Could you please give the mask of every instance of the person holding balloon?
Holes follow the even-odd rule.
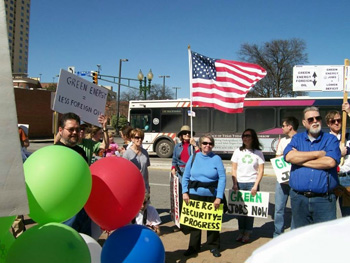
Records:
[[[79,141],[80,127],[80,117],[73,113],[67,113],[62,115],[59,124],[59,141],[54,144],[59,145],[67,147],[75,151],[82,156],[88,164],[88,159],[85,152],[82,148],[77,145]],[[79,232],[84,234],[91,235],[91,220],[83,208],[75,216],[68,220],[63,223],[70,226]]]
[[[209,133],[200,137],[199,142],[201,151],[191,156],[187,162],[183,176],[182,185],[183,199],[188,205],[190,199],[213,203],[215,210],[219,208],[220,204],[224,202],[224,194],[226,182],[226,176],[223,163],[220,157],[212,152],[214,145],[214,139]],[[188,250],[183,254],[187,256],[197,255],[200,250],[201,240],[201,231],[202,230],[190,227],[190,238]],[[220,231],[207,231],[207,244],[210,248],[210,251],[214,257],[220,257],[221,255],[219,251],[220,245]]]
[[[136,128],[131,131],[130,134],[132,145],[124,152],[123,157],[124,158],[130,161],[135,164],[140,171],[143,177],[145,184],[145,190],[150,193],[149,176],[148,168],[150,165],[150,161],[149,156],[147,152],[142,146],[142,142],[144,138],[144,132],[140,129]]]

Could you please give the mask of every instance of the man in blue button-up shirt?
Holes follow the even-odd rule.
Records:
[[[321,124],[322,120],[317,107],[309,107],[304,110],[304,118],[302,122],[307,131],[296,134],[284,151],[284,157],[286,161],[292,163],[289,185],[292,187],[290,193],[292,214],[295,228],[307,225],[336,219],[336,198],[332,190],[338,185],[337,169],[336,168],[340,161],[341,155],[337,138],[333,135],[328,133],[321,132]]]

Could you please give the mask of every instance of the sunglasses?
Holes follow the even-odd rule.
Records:
[[[213,143],[211,142],[202,142],[203,145],[206,145],[213,146]]]
[[[143,140],[143,138],[138,136],[135,136],[134,139],[139,140],[139,139]]]
[[[311,117],[307,119],[308,123],[310,124],[314,122],[314,121],[319,122],[323,119],[322,118],[321,116],[317,116],[315,117]]]
[[[79,133],[81,129],[79,128],[69,128],[71,129],[63,128],[66,130],[70,133],[73,133],[74,131],[78,133]]]
[[[335,124],[336,122],[341,123],[342,119],[334,119],[330,120],[331,125],[332,124]]]
[[[253,136],[250,134],[243,134],[242,137],[243,139],[244,137],[249,138]]]

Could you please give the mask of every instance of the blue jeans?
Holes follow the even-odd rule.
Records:
[[[253,229],[254,217],[244,216],[237,216],[238,220],[239,231],[243,234],[246,233],[250,234],[251,233]],[[244,183],[242,183],[238,182],[238,189],[241,190],[246,190],[250,191],[254,185],[254,182]]]
[[[292,211],[292,216],[294,223],[294,227],[297,228],[315,223],[319,223],[328,221],[336,219],[336,197],[333,193],[323,197],[313,197],[309,198],[297,193],[291,188],[290,194]]]
[[[284,213],[285,215],[285,210],[288,198],[289,197],[290,187],[288,183],[284,183],[280,184],[279,182],[276,182],[275,193],[275,202],[274,223],[274,230],[273,237],[276,237],[284,232],[285,222]],[[293,224],[293,220],[291,220],[291,229],[295,228],[294,227]]]
[[[343,207],[343,198],[341,197],[339,197],[339,204],[342,216],[342,217],[349,216],[350,214],[350,207]],[[342,186],[346,187],[350,186],[350,177],[348,174],[347,176],[341,177],[339,177],[339,181]]]
[[[71,227],[77,231],[77,232],[86,234],[87,235],[91,236],[91,220],[84,209],[81,209],[76,215],[62,223],[64,224]]]

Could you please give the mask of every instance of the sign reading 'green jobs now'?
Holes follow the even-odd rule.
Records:
[[[236,215],[267,218],[268,216],[269,192],[258,192],[253,196],[250,191],[238,191],[230,190],[229,194],[228,203],[228,213]]]

